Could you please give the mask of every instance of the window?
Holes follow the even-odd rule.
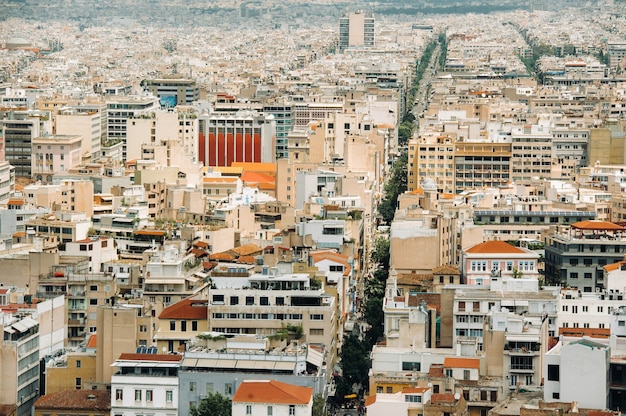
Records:
[[[182,322],[181,320],[181,330],[182,332],[186,332],[187,330],[187,321],[183,320]]]
[[[121,389],[116,389],[115,400],[121,401],[122,399],[123,401],[123,390]]]
[[[324,315],[322,314],[310,314],[310,320],[324,320]]]
[[[134,391],[135,397],[135,401],[141,401],[142,397],[142,391],[137,389]]]
[[[466,370],[468,369],[464,370],[463,371],[463,380],[470,380],[470,370]]]
[[[171,390],[167,390],[166,393],[166,402],[168,403],[172,403],[173,399],[173,391]]]
[[[420,371],[421,369],[421,363],[419,362],[404,362],[403,360],[402,365],[402,370],[405,371]]]
[[[252,405],[246,405],[246,415],[252,415]]]
[[[153,400],[153,390],[146,390],[146,401],[148,402],[152,402]]]
[[[225,386],[225,394],[228,395],[232,395],[233,393],[233,387],[232,383],[226,383]]]
[[[139,331],[142,332],[147,332],[147,325],[140,325],[139,327]]]
[[[170,320],[170,331],[175,331],[176,329],[176,321],[174,320]]]
[[[459,301],[458,304],[458,311],[462,312],[465,311],[465,302],[463,301]]]
[[[383,387],[381,386],[377,386],[376,389],[376,393],[383,393]]]
[[[198,331],[198,321],[194,321],[196,320],[192,321],[192,331]]]
[[[96,291],[98,290],[98,286],[96,285],[90,285],[90,291]]]
[[[392,394],[393,392],[393,387],[391,386],[387,386],[386,389],[386,393],[388,394]]]
[[[82,387],[82,378],[78,377],[76,377],[75,380],[75,386],[76,390],[80,390]]]
[[[254,305],[254,297],[252,296],[247,296],[246,299],[246,305]]]
[[[81,360],[76,360],[76,368],[81,368],[82,362],[81,364]]]
[[[419,395],[405,395],[405,402],[416,403],[421,403],[421,398],[423,398]]]
[[[264,296],[263,296],[261,297],[260,298],[260,305],[264,305],[265,306],[269,305],[269,301],[268,297]]]
[[[189,385],[189,391],[191,392],[195,392],[197,388],[197,386],[196,382],[190,382]]]
[[[553,392],[552,397],[554,399],[560,399],[560,393],[556,392]]]
[[[98,303],[98,299],[90,299],[89,302],[89,304],[93,306],[93,305],[97,305]]]
[[[238,305],[239,297],[237,296],[231,296],[230,299],[230,305]]]
[[[289,405],[289,415],[291,416],[295,415],[295,405]]]
[[[272,406],[268,406],[267,409],[267,414],[268,416],[272,416],[273,414],[273,408]]]

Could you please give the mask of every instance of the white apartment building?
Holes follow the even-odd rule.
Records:
[[[118,368],[111,378],[111,414],[118,416],[134,416],[148,413],[155,416],[176,416],[178,412],[178,404],[179,383],[177,375],[182,355],[139,354],[131,353],[122,353],[112,366]]]
[[[124,97],[118,96],[107,99],[107,133],[108,145],[120,141],[122,142],[122,160],[127,161],[127,151],[128,123],[131,118],[142,118],[151,119],[153,113],[159,108],[158,98],[136,97]]]
[[[101,141],[106,130],[106,125],[105,112],[103,106],[95,106],[91,108],[82,109],[78,107],[73,107],[61,110],[55,117],[56,123],[56,135],[76,135],[83,138],[81,152],[81,157],[86,156],[90,156],[92,160],[98,158],[101,152]]]
[[[560,342],[545,354],[544,373],[544,402],[577,402],[581,408],[594,409],[606,409],[609,405],[609,384],[610,348],[606,345],[587,339],[582,339],[566,344]]]
[[[623,292],[611,290],[599,293],[589,293],[581,292],[576,289],[569,289],[565,288],[561,290],[558,300],[558,319],[557,324],[559,328],[578,329],[576,328],[591,329],[606,329],[608,334],[610,326],[612,312],[624,304],[626,297]]]
[[[285,416],[307,416],[311,415],[313,398],[313,388],[293,385],[273,380],[244,380],[237,389],[232,401],[232,416],[260,415]]]

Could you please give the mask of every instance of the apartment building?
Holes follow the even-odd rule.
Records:
[[[178,373],[182,356],[178,355],[135,353],[122,353],[112,365],[116,370],[111,379],[111,413],[118,415],[130,416],[138,413],[149,412],[157,416],[166,416],[178,413],[179,403],[178,399],[179,387]]]
[[[54,173],[59,172],[63,172],[81,164],[82,162],[82,147],[83,137],[75,135],[56,135],[52,136],[37,137],[32,140],[32,147],[31,174],[33,179],[46,183],[52,183]]]
[[[55,115],[55,134],[60,135],[79,136],[83,138],[81,149],[81,157],[87,156],[92,160],[99,158],[101,153],[101,142],[106,136],[106,106],[102,103],[101,105],[85,106],[74,106],[69,108],[65,108]]]
[[[0,342],[0,366],[3,370],[3,376],[0,380],[0,404],[15,407],[17,416],[27,416],[31,414],[32,407],[39,394],[40,378],[39,357],[39,323],[29,316],[18,317],[2,313],[3,336]]]
[[[552,171],[552,134],[549,128],[541,125],[525,125],[525,126],[513,129],[511,133],[512,144],[510,164],[511,168],[511,179],[517,183],[528,183],[535,177],[551,177]]]
[[[276,103],[267,104],[263,106],[263,112],[267,114],[271,114],[274,118],[276,125],[276,140],[275,144],[276,154],[276,159],[284,158],[288,157],[287,145],[288,141],[287,137],[292,128],[293,114],[293,109],[292,104],[288,103],[283,104],[278,102]]]
[[[246,334],[275,335],[287,324],[300,328],[303,339],[310,343],[322,344],[329,350],[333,350],[336,340],[338,315],[336,298],[323,293],[322,289],[312,287],[309,274],[293,273],[282,273],[277,269],[264,266],[262,272],[252,274],[232,272],[230,276],[211,276],[215,287],[209,290],[209,331],[229,334]]]
[[[194,79],[177,78],[173,78],[150,79],[144,80],[142,84],[144,91],[150,92],[159,99],[160,104],[164,107],[175,107],[179,105],[189,105],[199,99],[199,87]]]
[[[32,178],[32,142],[35,138],[44,136],[51,133],[50,113],[41,111],[16,111],[0,121],[0,126],[3,140],[0,144],[0,156],[14,167],[16,176]]]
[[[232,401],[232,416],[242,416],[256,414],[289,415],[296,416],[308,416],[312,413],[313,393],[313,388],[292,385],[273,380],[244,380],[238,387]]]
[[[606,286],[604,279],[603,267],[623,260],[623,254],[626,247],[626,241],[623,237],[624,230],[622,226],[610,222],[597,220],[578,221],[568,226],[559,226],[552,232],[545,234],[545,272],[546,280],[552,282],[562,282],[568,286],[577,288],[583,292],[603,291]]]
[[[151,118],[153,114],[159,107],[157,98],[137,97],[127,97],[117,96],[107,98],[107,146],[120,142],[122,143],[122,160],[127,161],[127,125],[129,119],[142,117]]]
[[[358,11],[339,18],[339,50],[342,51],[348,48],[354,48],[373,47],[375,44],[375,19],[372,14],[364,11]]]
[[[604,409],[609,408],[609,399],[610,347],[606,345],[587,338],[565,343],[561,341],[545,354],[544,365],[545,382],[544,387],[544,401],[549,402],[577,402],[581,408],[598,409]]]

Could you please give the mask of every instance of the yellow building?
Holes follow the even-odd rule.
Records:
[[[95,350],[85,352],[72,352],[55,360],[52,365],[46,368],[45,391],[47,395],[70,390],[79,390],[84,389],[91,390],[91,383],[96,381],[96,355]],[[95,335],[92,338],[95,345]]]
[[[178,351],[185,346],[186,342],[195,338],[198,334],[208,331],[208,301],[197,296],[184,299],[164,309],[158,317],[158,328],[155,336],[158,351]]]

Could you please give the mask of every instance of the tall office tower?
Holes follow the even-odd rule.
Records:
[[[127,136],[127,123],[130,118],[150,118],[159,107],[157,98],[135,97],[123,97],[113,97],[107,101],[107,135],[108,145],[116,141],[122,140],[122,160],[127,161],[127,150],[126,146]]]
[[[276,123],[276,136],[275,153],[277,159],[288,157],[288,139],[287,137],[292,128],[293,110],[292,104],[274,103],[264,105],[263,109],[264,113],[273,115]]]
[[[199,123],[198,155],[200,161],[206,166],[229,166],[234,162],[275,162],[275,147],[274,142],[276,131],[274,116],[254,111],[239,111],[235,113],[216,113],[200,116]]]
[[[1,157],[15,167],[15,177],[26,177],[30,178],[32,173],[31,165],[32,147],[32,142],[34,138],[50,134],[51,130],[50,113],[46,111],[17,111],[5,113],[5,119],[0,120],[0,157]]]
[[[374,30],[375,24],[375,20],[372,14],[361,11],[357,11],[341,18],[340,17],[339,46],[339,50],[342,51],[349,48],[373,47],[375,44],[375,34]]]
[[[167,107],[174,107],[178,105],[188,105],[199,99],[199,88],[195,80],[182,78],[165,78],[161,79],[145,80],[143,84],[144,91],[149,91],[154,95],[158,97],[162,106]]]

